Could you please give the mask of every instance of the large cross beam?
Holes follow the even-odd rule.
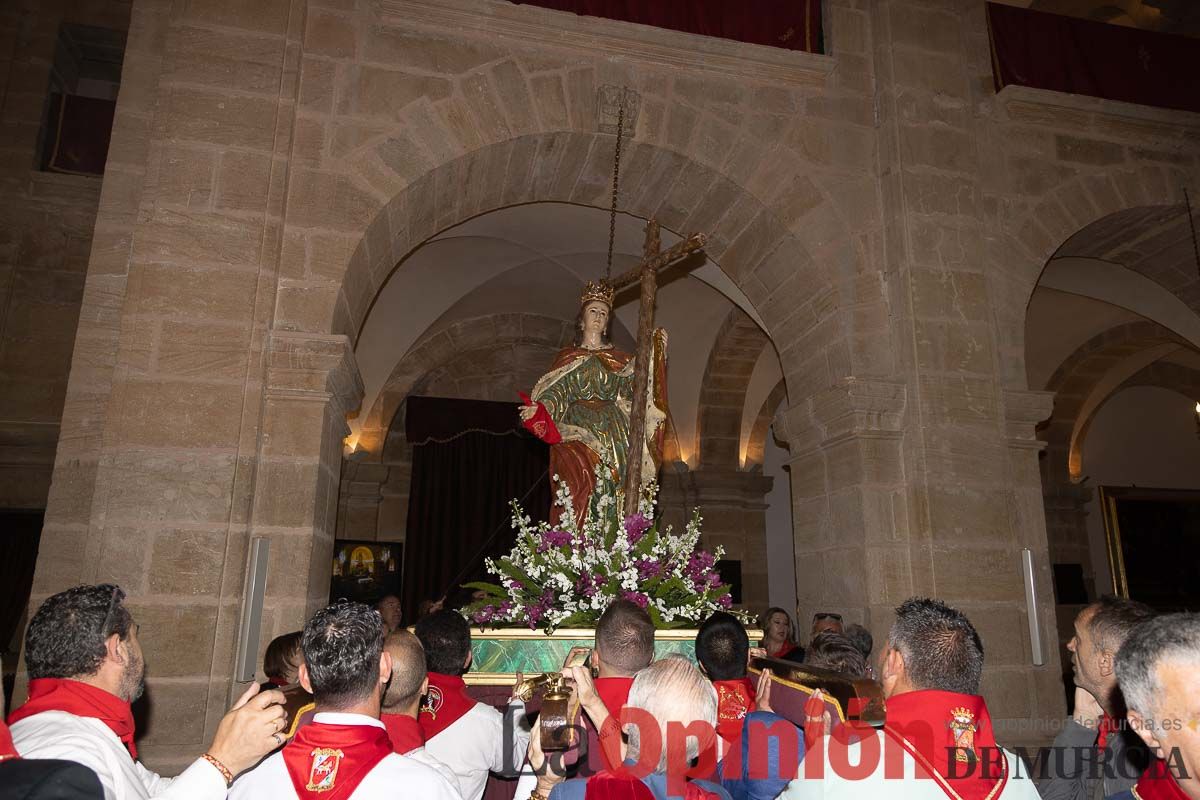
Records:
[[[705,234],[692,234],[666,250],[661,250],[660,227],[656,220],[651,219],[647,222],[643,258],[641,262],[612,281],[614,291],[640,281],[640,300],[632,402],[624,488],[624,515],[629,516],[637,511],[641,484],[642,461],[645,444],[645,425],[649,372],[653,354],[652,340],[658,272],[702,249],[708,240]]]

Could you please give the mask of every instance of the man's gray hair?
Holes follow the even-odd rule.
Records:
[[[1117,654],[1115,664],[1117,678],[1127,706],[1150,718],[1155,718],[1158,710],[1156,700],[1161,695],[1162,687],[1159,681],[1158,668],[1166,662],[1180,662],[1200,666],[1200,613],[1177,613],[1154,617],[1131,632]]]
[[[1100,650],[1110,654],[1117,654],[1130,634],[1156,616],[1156,612],[1149,606],[1144,603],[1126,598],[1105,595],[1088,607],[1093,610],[1088,622],[1088,628],[1095,644]]]
[[[677,722],[686,726],[694,722],[704,722],[714,737],[717,720],[717,695],[713,686],[690,661],[677,655],[656,661],[636,674],[627,701],[628,706],[644,710],[657,721],[659,741],[661,745],[660,756],[655,772],[664,773],[667,765],[666,727],[668,722]],[[631,724],[627,729],[629,739],[628,758],[638,760],[641,748],[641,731],[639,725]],[[699,750],[697,741],[689,736],[687,743],[687,757],[689,762],[697,757]]]

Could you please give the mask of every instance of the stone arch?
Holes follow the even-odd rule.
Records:
[[[335,187],[356,197],[357,218],[370,221],[337,239],[337,246],[319,251],[300,230],[285,234],[285,252],[290,245],[305,265],[305,273],[331,275],[318,292],[312,286],[281,284],[275,324],[287,328],[310,326],[356,338],[380,287],[410,252],[439,232],[472,217],[513,204],[543,201],[569,202],[605,207],[611,176],[614,136],[578,131],[525,132],[494,142],[450,146],[435,160],[405,156],[418,151],[406,129],[355,152],[346,162],[353,176],[342,176]],[[710,234],[709,255],[747,296],[770,334],[786,345],[780,353],[787,380],[803,380],[809,393],[845,376],[828,374],[835,368],[849,369],[848,359],[823,357],[832,340],[847,334],[837,312],[850,304],[886,303],[881,288],[854,279],[863,258],[844,216],[826,192],[800,173],[803,164],[796,157],[776,162],[792,165],[756,194],[701,157],[666,142],[633,139],[622,156],[622,210],[644,218],[655,217],[670,231],[702,230]],[[298,205],[320,205],[314,197]],[[446,141],[459,142],[448,131]]]
[[[1117,391],[1127,388],[1145,386],[1170,389],[1195,402],[1200,400],[1200,370],[1193,369],[1180,364],[1160,361],[1150,365],[1124,381]]]
[[[533,346],[555,351],[571,342],[574,334],[571,322],[534,314],[497,314],[458,321],[437,332],[422,339],[397,362],[373,406],[365,411],[365,419],[358,444],[373,460],[382,457],[389,430],[394,427],[394,418],[406,398],[431,378],[434,372],[460,356],[487,348]]]
[[[747,441],[744,467],[749,468],[754,465],[762,466],[764,459],[766,440],[771,428],[777,410],[786,397],[786,387],[782,378],[772,390],[759,410]]]
[[[1138,353],[1150,353],[1152,357],[1163,347],[1186,347],[1186,342],[1172,332],[1152,321],[1138,321],[1115,327],[1098,334],[1075,350],[1059,367],[1048,381],[1047,390],[1055,393],[1053,413],[1039,431],[1047,444],[1045,464],[1046,478],[1055,482],[1066,480],[1076,484],[1081,478],[1082,449],[1090,421],[1104,401],[1117,387],[1109,387],[1105,397],[1097,398],[1094,392],[1104,388],[1104,382],[1114,368]]]
[[[740,309],[733,309],[719,331],[709,356],[702,382],[698,407],[697,432],[698,465],[703,468],[736,469],[740,467],[740,444],[743,413],[750,379],[759,356],[769,344],[767,337],[755,322]]]
[[[1025,312],[1045,267],[1069,241],[1095,224],[1094,232],[1108,226],[1108,219],[1120,220],[1122,214],[1135,213],[1134,209],[1152,207],[1165,208],[1178,207],[1182,199],[1182,188],[1196,182],[1195,176],[1182,169],[1157,165],[1143,165],[1126,169],[1099,171],[1075,176],[1047,190],[1039,199],[1027,204],[1015,204],[1005,219],[989,253],[994,267],[988,278],[996,297],[1005,299],[995,305],[1002,352],[1002,377],[1011,388],[1024,389],[1026,384],[1024,364],[1025,344]],[[1164,276],[1143,272],[1149,279],[1161,281]],[[1173,291],[1180,287],[1164,284]]]
[[[1045,512],[1049,555],[1053,563],[1073,563],[1082,565],[1086,581],[1095,582],[1086,519],[1088,506],[1094,490],[1083,482],[1082,450],[1091,420],[1107,400],[1134,378],[1127,376],[1118,385],[1106,385],[1110,375],[1141,353],[1153,358],[1160,357],[1164,349],[1185,346],[1177,335],[1152,321],[1144,320],[1113,327],[1087,341],[1066,358],[1048,381],[1047,390],[1055,393],[1053,413],[1039,428],[1039,435],[1047,444],[1040,466],[1043,501]],[[1136,374],[1157,366],[1152,364]]]

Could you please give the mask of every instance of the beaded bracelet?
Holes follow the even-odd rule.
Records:
[[[233,775],[228,768],[212,755],[205,753],[202,758],[218,770],[226,782],[227,786],[231,786],[233,781]]]

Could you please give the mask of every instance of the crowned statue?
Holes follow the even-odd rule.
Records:
[[[612,347],[610,339],[614,290],[608,283],[588,283],[582,295],[574,345],[560,350],[549,371],[541,377],[519,412],[526,428],[551,445],[550,472],[569,488],[577,524],[582,525],[595,484],[595,470],[600,463],[614,465],[618,485],[624,481],[627,466],[634,377],[634,355]],[[666,398],[666,331],[660,328],[654,331],[645,414],[645,445],[642,457],[641,481],[644,485],[655,478],[661,457],[668,409]],[[561,511],[556,507],[553,513],[556,522]]]

